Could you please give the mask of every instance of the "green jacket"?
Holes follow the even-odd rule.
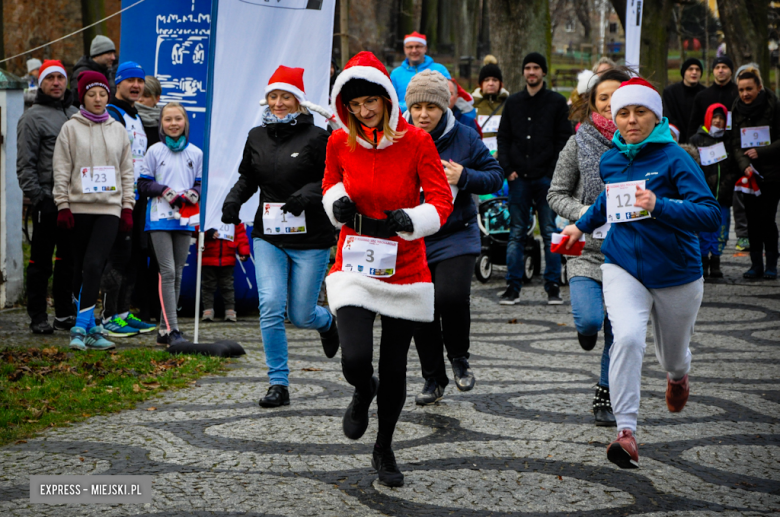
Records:
[[[505,105],[506,100],[510,94],[506,89],[502,88],[497,96],[483,96],[480,88],[478,88],[471,94],[474,98],[474,107],[477,111],[477,121],[483,130],[483,138],[486,137],[496,136],[496,131],[488,132],[484,131],[484,125],[485,119],[480,120],[481,116],[489,117],[492,113],[494,119],[498,118],[495,122],[499,121]]]

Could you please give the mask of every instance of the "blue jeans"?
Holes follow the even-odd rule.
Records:
[[[588,277],[577,276],[570,279],[569,284],[573,315],[576,329],[581,334],[588,336],[593,336],[600,330],[603,322],[605,343],[601,361],[601,369],[599,385],[609,388],[609,372],[610,358],[609,354],[613,341],[613,335],[610,321],[604,310],[602,284]]]
[[[326,308],[317,305],[318,297],[329,264],[329,249],[298,250],[279,248],[259,238],[253,238],[260,314],[260,326],[271,385],[289,386],[288,349],[284,323],[286,307],[289,320],[297,327],[325,332],[331,326],[332,316]]]
[[[561,265],[560,255],[550,251],[551,245],[551,235],[557,230],[554,223],[555,214],[549,206],[546,199],[551,182],[550,178],[544,177],[534,180],[524,180],[519,178],[513,181],[516,185],[509,205],[511,225],[510,237],[507,248],[507,284],[519,292],[522,287],[522,281],[524,270],[524,250],[528,229],[530,225],[532,203],[535,202],[540,232],[544,243],[545,268],[544,273],[545,291],[549,291],[551,285],[560,283]]]
[[[718,231],[714,232],[699,232],[698,236],[699,238],[701,255],[704,257],[711,253],[714,256],[720,256],[727,243],[729,235],[730,219],[730,208],[724,205],[719,203],[721,211],[721,222]]]

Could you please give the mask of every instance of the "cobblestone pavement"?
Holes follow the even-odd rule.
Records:
[[[422,386],[416,352],[410,352],[408,396],[395,439],[395,453],[407,479],[404,488],[379,487],[369,461],[376,421],[357,443],[346,439],[341,432],[341,417],[352,393],[342,376],[338,357],[325,359],[315,332],[289,329],[292,405],[281,409],[262,409],[256,404],[268,386],[257,322],[249,317],[234,325],[219,323],[205,326],[205,338],[236,336],[249,352],[223,377],[204,378],[193,388],[167,394],[132,411],[90,419],[70,428],[51,430],[27,443],[0,448],[0,516],[158,515],[347,516],[630,515],[657,516],[760,515],[780,511],[780,290],[778,282],[742,282],[747,259],[732,254],[724,256],[725,283],[708,283],[693,342],[692,396],[683,413],[669,414],[664,403],[665,378],[655,358],[650,338],[643,373],[643,393],[639,432],[641,469],[622,472],[606,460],[605,449],[615,430],[595,427],[590,409],[602,348],[583,353],[577,342],[566,287],[563,306],[549,306],[538,282],[524,289],[520,306],[499,307],[496,297],[503,283],[496,274],[489,284],[473,284],[472,365],[478,380],[474,391],[459,394],[450,386],[443,401],[435,407],[416,408],[413,398]],[[103,506],[31,506],[27,496],[31,474],[153,474],[155,499],[151,505]],[[31,342],[22,312],[0,314],[0,341]],[[151,337],[122,342],[123,346],[151,345]],[[66,343],[61,333],[49,341]]]

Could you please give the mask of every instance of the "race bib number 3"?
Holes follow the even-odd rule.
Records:
[[[705,166],[720,162],[727,158],[727,153],[723,142],[720,142],[715,145],[707,147],[697,148],[700,155],[701,165]]]
[[[284,235],[303,234],[307,233],[306,226],[305,211],[298,216],[295,216],[291,213],[281,211],[282,203],[263,203],[263,223],[265,235]]]
[[[749,127],[741,129],[741,148],[750,148],[767,146],[771,144],[770,133],[770,126],[759,126],[757,127]]]
[[[392,241],[363,236],[352,235],[346,237],[342,250],[342,271],[358,273],[372,278],[386,278],[395,275],[398,243]]]
[[[645,190],[645,180],[639,180],[610,184],[606,185],[607,207],[607,222],[612,223],[632,222],[651,217],[648,211],[635,206],[637,186]]]
[[[102,192],[111,192],[117,190],[115,168],[112,166],[101,166],[99,167],[85,167],[81,169],[81,174],[82,192],[86,194]]]

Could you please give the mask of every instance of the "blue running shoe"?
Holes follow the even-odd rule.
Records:
[[[139,330],[130,326],[125,320],[117,316],[115,317],[103,326],[107,335],[111,337],[122,338],[130,337],[140,334]]]
[[[69,346],[71,349],[83,351],[86,350],[85,340],[86,338],[86,333],[85,329],[78,327],[73,326],[70,330],[70,334],[71,340]]]
[[[138,330],[142,334],[152,332],[156,329],[156,325],[144,322],[132,314],[129,314],[125,321],[128,327]]]
[[[88,332],[85,340],[85,344],[88,349],[99,350],[107,350],[115,348],[115,344],[107,340],[103,335],[103,327],[99,326],[95,326]]]

